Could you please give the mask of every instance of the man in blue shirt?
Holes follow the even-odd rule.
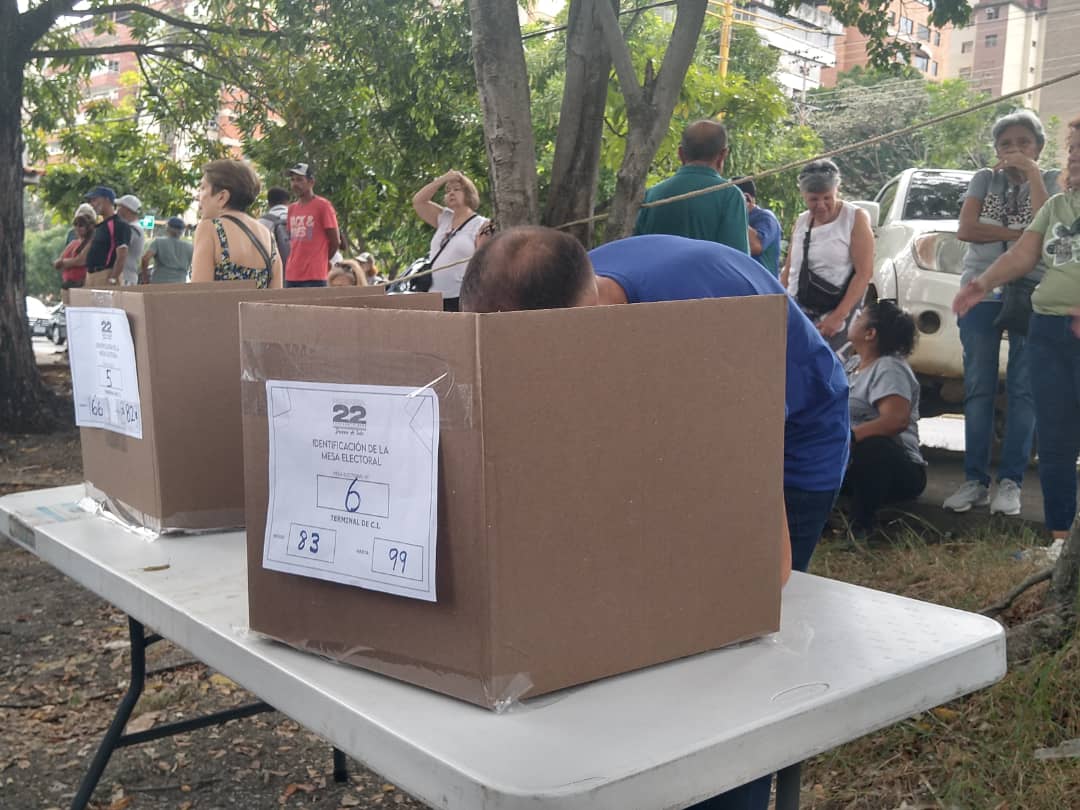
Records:
[[[745,197],[749,228],[748,233],[750,254],[771,273],[774,278],[779,278],[779,266],[781,235],[781,227],[775,215],[769,210],[756,204],[756,185],[752,179],[744,180],[737,178],[737,187]]]
[[[665,235],[631,237],[598,247],[587,255],[572,238],[551,228],[515,228],[498,235],[476,253],[467,268],[461,291],[463,311],[483,312],[609,304],[651,302],[786,293],[749,255],[716,243]],[[839,491],[847,464],[850,429],[848,411],[848,384],[839,360],[798,306],[788,306],[787,321],[784,487],[792,549],[792,569],[805,570]]]
[[[470,260],[460,291],[462,311],[487,312],[776,294],[785,295],[784,288],[745,253],[717,243],[667,235],[636,236],[604,245],[586,254],[578,242],[566,234],[547,228],[526,227],[507,230],[486,243]],[[790,302],[787,308],[787,329],[784,464],[784,490],[793,569],[805,571],[841,485],[847,463],[850,436],[847,380],[837,357],[802,311]],[[694,806],[691,810],[765,810],[770,803],[771,774]]]

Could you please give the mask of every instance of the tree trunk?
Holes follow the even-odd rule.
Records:
[[[1010,664],[1021,663],[1044,651],[1059,649],[1073,637],[1077,624],[1077,599],[1080,592],[1080,514],[1078,514],[1052,571],[1049,587],[1043,596],[1042,611],[1031,619],[1010,629],[1007,638],[1007,656]]]
[[[516,0],[469,0],[474,65],[484,117],[484,131],[488,156],[495,218],[502,228],[538,222],[538,206],[535,144],[531,118],[528,80]]]
[[[11,432],[45,432],[56,426],[56,399],[44,385],[35,360],[25,306],[25,283],[23,197],[23,145],[21,127],[24,63],[18,50],[10,45],[18,40],[17,20],[5,10],[0,16],[0,40],[6,43],[7,53],[0,57],[0,430]]]
[[[604,39],[601,23],[596,11],[596,4],[607,0],[571,0],[566,37],[566,74],[550,185],[543,223],[555,227],[592,216],[598,181],[604,118],[611,65],[611,56]],[[592,246],[594,223],[585,223],[566,230],[588,248]]]
[[[648,69],[643,83],[638,82],[629,51],[614,13],[603,4],[597,6],[603,23],[605,39],[611,52],[621,88],[626,101],[628,124],[627,146],[618,174],[606,235],[610,239],[622,238],[631,234],[645,186],[648,169],[668,128],[687,71],[691,63],[704,20],[707,0],[678,0],[676,23],[660,69],[654,76]]]

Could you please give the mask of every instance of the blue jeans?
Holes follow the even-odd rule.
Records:
[[[1001,308],[1001,303],[983,301],[958,321],[963,350],[965,441],[965,479],[989,486],[991,479],[989,472],[994,428],[994,403],[998,387],[999,354],[1002,332],[992,325]],[[1024,337],[1010,335],[1006,381],[1007,403],[1005,434],[998,471],[998,480],[1011,479],[1020,485],[1030,458],[1035,427],[1035,410]]]
[[[784,487],[786,512],[792,548],[792,566],[794,570],[805,571],[837,497],[838,490],[823,492],[810,491],[792,487]],[[688,810],[767,810],[774,775],[770,774],[719,795],[694,805]]]
[[[784,491],[785,504],[792,551],[792,569],[799,571],[806,571],[815,547],[821,536],[837,497],[838,489],[824,492],[811,491],[785,486]]]
[[[284,288],[296,288],[319,287],[327,287],[327,280],[314,280],[292,281],[286,279],[284,282]]]
[[[1032,314],[1028,340],[1028,354],[1039,429],[1039,467],[1046,527],[1051,531],[1068,531],[1077,511],[1077,461],[1080,454],[1080,340],[1071,332],[1071,317],[1042,315]]]

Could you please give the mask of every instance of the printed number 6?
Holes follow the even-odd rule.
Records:
[[[361,495],[353,488],[359,479],[354,478],[347,491],[345,499],[345,508],[347,512],[354,513],[360,508],[361,502]]]

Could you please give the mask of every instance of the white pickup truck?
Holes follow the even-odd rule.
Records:
[[[874,276],[868,292],[868,300],[891,297],[914,317],[918,330],[918,345],[909,362],[922,384],[923,392],[920,407],[923,416],[961,409],[963,399],[963,375],[962,350],[955,316],[951,311],[951,304],[959,288],[965,244],[956,238],[959,212],[973,171],[908,169],[889,181],[871,202],[856,202],[870,213],[875,235]],[[1007,356],[1007,344],[1003,342],[1003,356]]]

